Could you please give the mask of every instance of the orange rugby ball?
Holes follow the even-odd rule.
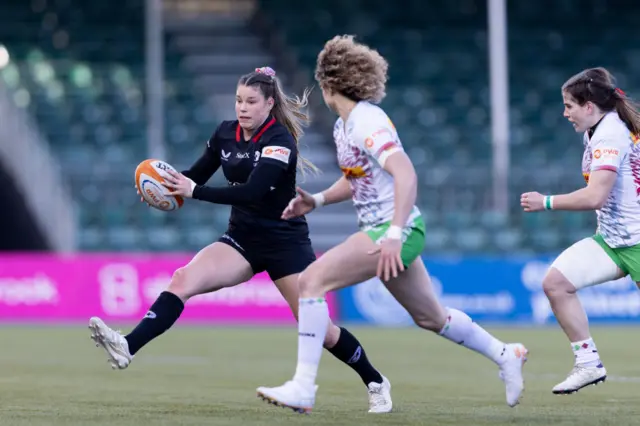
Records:
[[[135,183],[141,195],[148,204],[157,209],[164,211],[172,211],[177,210],[182,207],[184,200],[182,196],[176,196],[166,195],[170,190],[162,185],[165,181],[163,177],[167,170],[177,171],[171,165],[163,161],[154,159],[147,159],[139,164],[135,171]]]

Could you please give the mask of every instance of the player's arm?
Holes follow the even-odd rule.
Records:
[[[606,202],[613,187],[616,181],[617,175],[615,170],[601,169],[590,173],[588,186],[568,194],[555,195],[545,201],[549,204],[546,209],[563,210],[596,210],[602,208]]]
[[[347,179],[343,176],[335,182],[331,187],[319,193],[313,195],[314,200],[316,207],[339,203],[350,199],[352,196],[350,185]]]
[[[394,179],[394,215],[392,221],[392,226],[403,228],[407,221],[416,202],[417,197],[418,179],[412,162],[404,151],[400,150],[389,155],[384,163],[383,167]]]
[[[225,187],[210,187],[202,185],[195,185],[192,194],[192,198],[217,204],[236,205],[247,205],[252,204],[261,199],[268,194],[272,187],[276,186],[286,173],[290,163],[297,155],[295,145],[290,135],[283,135],[282,137],[274,136],[270,142],[262,149],[260,160],[250,175],[246,183]]]
[[[374,160],[388,173],[394,178],[394,214],[391,225],[402,229],[407,222],[417,198],[417,176],[412,163],[398,142],[396,134],[388,123],[385,122],[378,126],[364,126],[356,131],[357,137],[363,141],[363,147]]]
[[[183,175],[190,179],[198,185],[204,185],[218,169],[220,166],[220,158],[215,149],[217,129],[213,136],[209,139],[202,155],[189,169],[182,172]]]
[[[592,162],[588,185],[585,187],[571,193],[544,197],[544,205],[545,209],[563,210],[596,210],[601,208],[606,202],[616,181],[618,171],[621,166],[625,153],[625,149],[621,146],[612,141],[604,140],[600,141],[594,141],[592,149]]]

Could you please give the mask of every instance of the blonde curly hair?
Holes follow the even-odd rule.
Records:
[[[386,96],[385,87],[387,79],[388,63],[377,51],[361,43],[356,42],[353,35],[340,35],[327,41],[322,51],[318,55],[315,73],[315,78],[321,87],[333,93],[337,92],[354,101],[367,101],[377,104]]]

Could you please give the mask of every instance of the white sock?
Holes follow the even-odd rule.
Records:
[[[327,330],[329,321],[329,313],[328,306],[324,298],[301,298],[299,301],[299,315],[298,360],[296,371],[293,380],[306,386],[314,386],[321,357],[323,350],[323,344]]]
[[[598,366],[601,364],[598,351],[594,342],[590,336],[588,339],[581,341],[571,343],[571,346],[574,352],[575,360],[576,365],[580,364],[589,367],[593,367]]]
[[[445,325],[439,334],[444,337],[454,342],[479,353],[490,359],[497,364],[501,364],[505,347],[504,343],[497,339],[473,321],[464,312],[451,308],[447,308],[448,315]]]

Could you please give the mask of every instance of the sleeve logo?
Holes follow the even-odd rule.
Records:
[[[603,148],[601,149],[597,149],[593,152],[593,156],[595,159],[599,159],[604,156],[606,159],[606,157],[613,158],[617,157],[620,155],[620,151],[618,149],[614,148]]]
[[[277,146],[268,146],[263,149],[262,154],[262,158],[270,158],[288,164],[291,152],[291,150],[285,147]]]

